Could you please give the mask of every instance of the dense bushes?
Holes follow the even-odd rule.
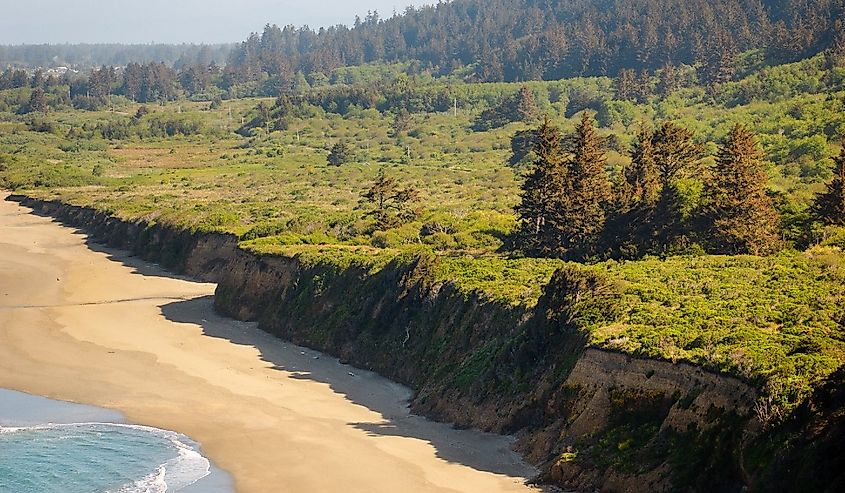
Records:
[[[200,119],[193,115],[163,114],[152,113],[146,116],[110,120],[97,124],[96,131],[104,138],[110,140],[125,140],[133,137],[144,138],[163,138],[179,136],[189,136],[202,134],[208,131]]]

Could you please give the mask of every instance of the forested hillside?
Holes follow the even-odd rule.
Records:
[[[372,11],[351,26],[339,25],[317,30],[307,27],[269,25],[238,45],[199,46],[195,45],[122,45],[0,46],[0,66],[41,68],[64,65],[84,70],[96,67],[161,62],[175,70],[206,70],[213,64],[211,75],[220,77],[216,84],[224,89],[241,84],[272,79],[271,87],[277,92],[296,90],[304,81],[317,86],[339,68],[377,62],[412,62],[413,70],[442,75],[458,73],[477,81],[505,81],[550,80],[576,76],[616,75],[625,70],[648,73],[680,65],[695,65],[701,82],[709,84],[729,82],[740,68],[739,54],[752,49],[764,49],[771,62],[787,62],[809,56],[833,45],[845,45],[845,0],[456,0],[404,11],[387,19]]]
[[[845,3],[840,0],[461,0],[420,8],[382,21],[374,12],[350,28],[342,26],[316,31],[306,28],[268,26],[261,35],[254,34],[231,54],[227,68],[240,80],[258,77],[262,72],[292,81],[295,73],[329,73],[335,68],[377,61],[416,61],[438,73],[447,73],[464,66],[471,66],[476,77],[483,81],[506,81],[552,79],[582,75],[614,75],[623,69],[653,71],[668,64],[699,64],[707,82],[719,82],[731,78],[738,53],[754,48],[766,48],[772,56],[783,62],[809,55],[842,40],[842,21]]]

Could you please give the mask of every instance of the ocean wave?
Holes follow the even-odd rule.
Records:
[[[211,465],[208,459],[199,452],[199,446],[189,438],[176,432],[141,425],[117,423],[108,423],[91,422],[87,423],[48,424],[29,426],[7,427],[0,426],[0,434],[13,434],[32,431],[88,429],[95,428],[129,429],[148,433],[168,441],[177,453],[177,456],[156,467],[146,476],[123,486],[113,492],[108,491],[104,493],[159,493],[174,492],[191,485],[210,474],[211,470]]]
[[[135,482],[131,485],[126,485],[115,493],[166,493],[168,490],[168,485],[165,478],[166,478],[167,472],[166,466],[162,465],[158,469],[157,471]]]

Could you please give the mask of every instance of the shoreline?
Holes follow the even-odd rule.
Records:
[[[461,431],[408,414],[408,389],[369,372],[356,370],[322,354],[288,344],[257,329],[254,325],[223,318],[212,311],[213,285],[184,280],[120,252],[85,243],[85,236],[4,200],[0,212],[0,246],[3,252],[0,268],[0,387],[122,411],[131,422],[176,431],[197,440],[211,461],[232,474],[238,492],[265,492],[268,484],[284,484],[288,490],[413,491],[532,491],[523,481],[537,472],[510,449],[512,438],[465,430]]]
[[[130,424],[121,413],[110,410],[87,405],[55,400],[16,391],[0,388],[0,427],[27,427],[63,424],[89,424],[96,423],[125,425]],[[231,493],[235,491],[231,477],[211,462],[209,468],[209,474],[190,485],[178,490],[185,493]]]

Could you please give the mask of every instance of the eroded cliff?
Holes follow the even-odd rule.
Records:
[[[616,310],[612,287],[603,279],[579,279],[564,271],[554,276],[536,307],[517,307],[491,302],[476,294],[462,292],[450,283],[436,282],[432,272],[438,259],[429,255],[394,262],[375,270],[359,265],[344,266],[285,257],[262,257],[243,251],[232,236],[184,231],[156,224],[123,221],[91,209],[16,196],[12,199],[90,233],[97,240],[128,250],[180,273],[219,283],[214,303],[220,312],[239,319],[257,321],[262,329],[285,339],[332,354],[359,367],[373,370],[416,389],[411,404],[413,411],[460,426],[518,435],[517,449],[544,471],[539,479],[570,490],[639,491],[733,491],[770,485],[772,457],[763,453],[749,470],[746,450],[759,450],[762,438],[775,435],[762,432],[755,414],[756,390],[744,382],[687,364],[642,359],[585,346],[586,336],[579,328],[579,317],[605,317],[612,322]]]

